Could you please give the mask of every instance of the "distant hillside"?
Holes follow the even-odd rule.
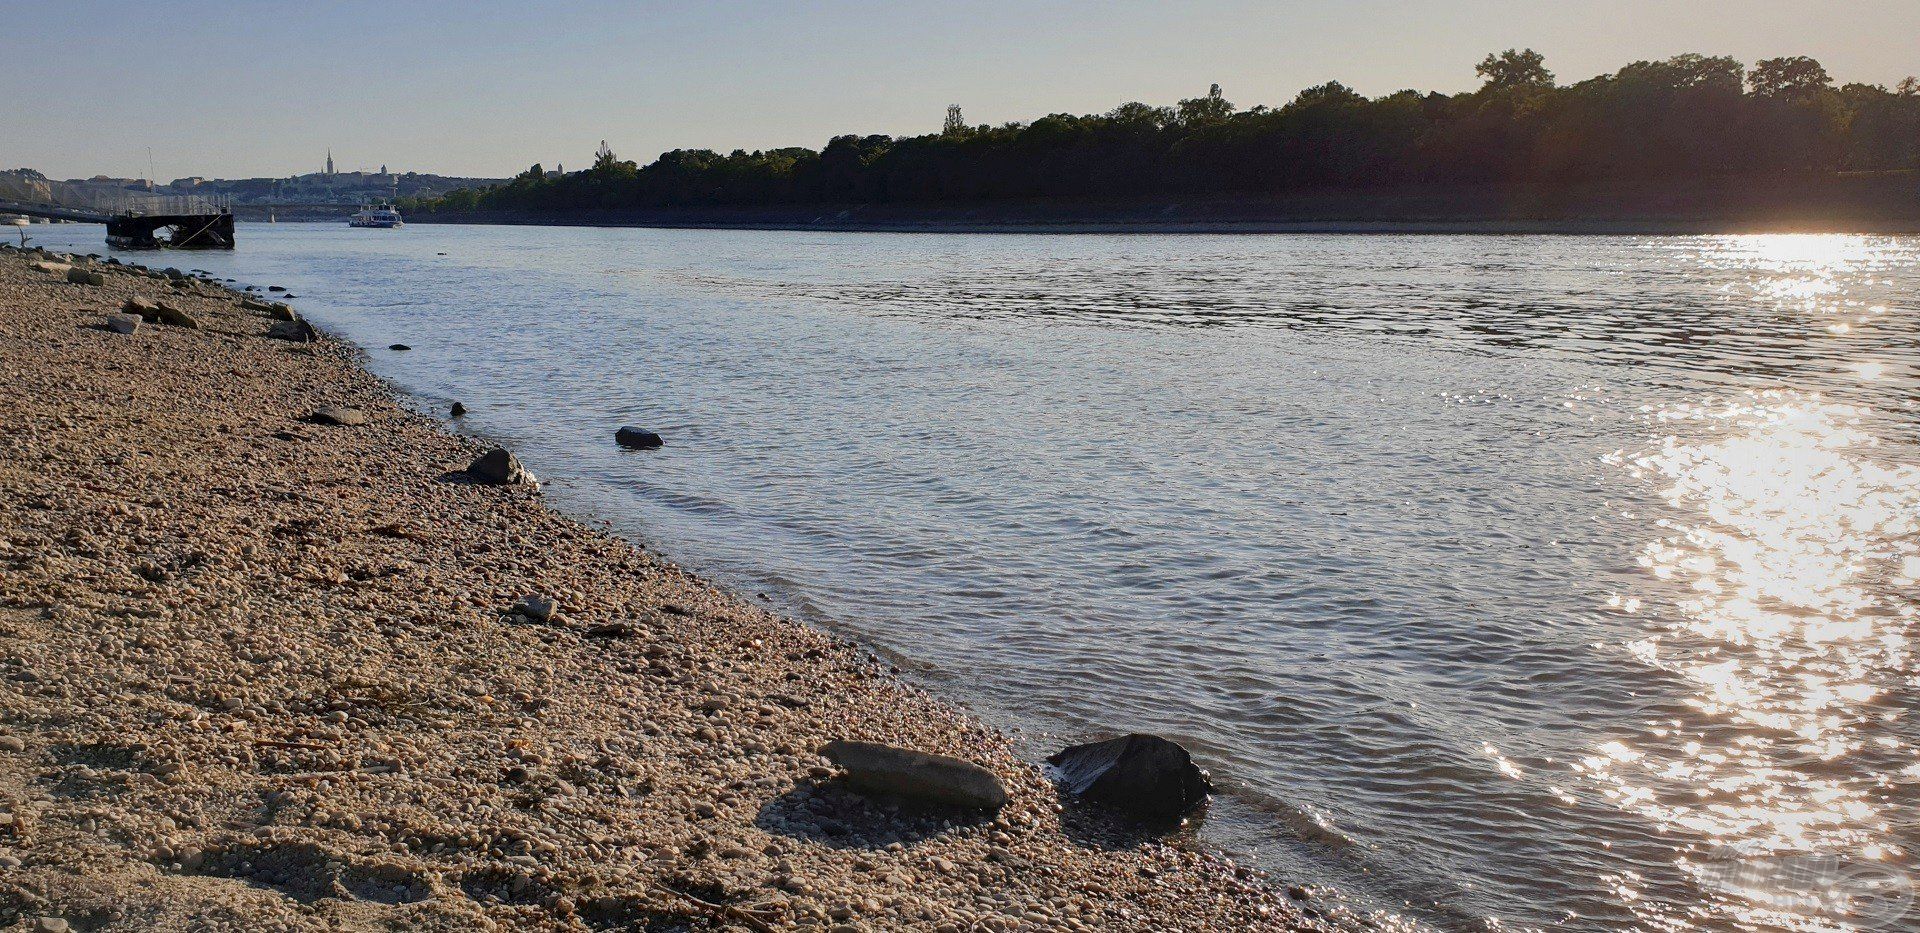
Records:
[[[241,179],[180,178],[164,184],[151,184],[145,179],[98,176],[66,180],[62,183],[82,191],[112,192],[129,191],[159,195],[195,195],[224,198],[236,205],[351,205],[388,197],[431,198],[462,189],[481,189],[506,183],[507,179],[451,176],[411,172],[398,173],[359,171]],[[21,168],[0,173],[27,181],[49,181],[46,176],[36,170]]]

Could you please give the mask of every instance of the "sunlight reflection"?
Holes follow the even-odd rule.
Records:
[[[1693,685],[1689,703],[1701,716],[1682,745],[1605,742],[1577,766],[1605,796],[1660,826],[1678,829],[1739,852],[1747,868],[1781,856],[1904,855],[1901,846],[1887,837],[1887,813],[1898,798],[1884,768],[1833,765],[1864,752],[1911,762],[1916,749],[1886,726],[1898,714],[1874,706],[1885,692],[1911,686],[1908,630],[1915,606],[1891,586],[1920,572],[1920,468],[1879,460],[1880,439],[1869,429],[1874,412],[1804,393],[1769,391],[1654,410],[1652,423],[1669,434],[1650,451],[1608,459],[1654,487],[1676,512],[1694,519],[1658,521],[1639,560],[1655,577],[1679,587],[1667,633],[1629,645],[1632,655]],[[1834,889],[1831,902],[1809,903],[1803,891],[1783,901],[1776,887],[1724,884],[1725,861],[1702,859],[1682,864],[1741,926],[1771,926],[1791,930],[1844,929],[1845,891]]]

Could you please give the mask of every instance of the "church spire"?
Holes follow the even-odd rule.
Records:
[[[335,174],[335,170],[334,161],[332,157],[330,147],[327,151],[326,165],[325,174],[330,177]]]

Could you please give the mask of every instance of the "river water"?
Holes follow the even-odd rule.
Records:
[[[161,257],[246,283],[288,285],[311,318],[368,348],[372,367],[433,410],[464,401],[463,429],[508,443],[545,479],[554,502],[884,651],[915,678],[1009,728],[1038,756],[1060,742],[1137,729],[1191,746],[1225,788],[1201,835],[1279,873],[1392,913],[1402,925],[1443,929],[1700,930],[1910,929],[1920,758],[1912,632],[1920,564],[1920,239],[1837,236],[1641,237],[1301,235],[1025,236],[436,227],[371,232],[332,225],[250,225],[236,253]],[[98,227],[36,227],[41,243],[99,251]],[[663,451],[624,452],[610,438],[625,423],[662,432]]]

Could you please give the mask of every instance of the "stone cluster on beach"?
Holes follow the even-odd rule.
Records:
[[[552,512],[511,453],[497,459],[503,485],[470,481],[490,452],[401,407],[347,345],[326,339],[284,304],[242,297],[203,278],[90,262],[84,283],[30,264],[82,265],[0,249],[0,355],[10,429],[0,434],[0,927],[102,930],[1071,930],[1304,930],[1346,925],[1214,853],[1116,832],[1076,809],[997,732],[901,680],[867,651],[730,595],[627,542]],[[909,792],[924,768],[965,779],[975,796],[937,799],[849,779],[822,749],[861,770],[895,768]],[[942,761],[891,759],[875,746],[924,753]]]

